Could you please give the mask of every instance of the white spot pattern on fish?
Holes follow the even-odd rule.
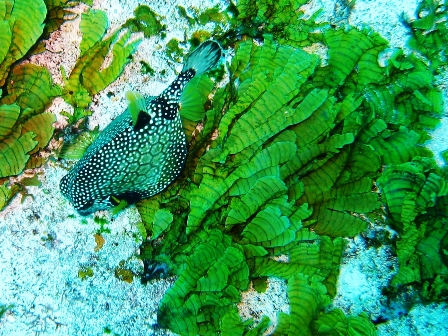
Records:
[[[180,74],[162,94],[147,103],[145,111],[139,111],[138,116],[134,121],[128,109],[109,124],[90,146],[84,155],[61,181],[60,187],[63,194],[72,202],[74,206],[81,214],[86,215],[95,211],[106,209],[114,205],[114,198],[132,203],[159,193],[172,183],[180,174],[184,166],[187,155],[186,139],[179,113],[179,105],[180,97],[185,86],[195,75],[201,74],[216,66],[221,56],[221,47],[215,42],[209,41],[204,43],[189,55]]]

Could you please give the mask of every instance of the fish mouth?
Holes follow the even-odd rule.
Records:
[[[83,205],[76,207],[75,208],[80,215],[86,216],[91,214],[97,211],[104,210],[106,210],[112,206],[113,205],[110,201],[108,196],[107,198],[99,200],[90,200],[83,204]]]

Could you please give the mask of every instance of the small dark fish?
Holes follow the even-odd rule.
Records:
[[[121,200],[130,204],[161,192],[179,176],[184,166],[187,154],[186,139],[179,113],[181,94],[185,86],[195,75],[199,75],[216,66],[222,54],[219,44],[213,41],[207,41],[201,45],[188,56],[181,72],[171,85],[159,96],[151,100],[145,100],[137,95],[130,98],[131,103],[127,110],[110,123],[88,148],[84,155],[61,181],[60,186],[61,191],[71,202],[80,214],[85,215],[117,205]]]

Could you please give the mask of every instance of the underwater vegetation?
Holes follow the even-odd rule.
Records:
[[[434,85],[435,66],[429,55],[438,54],[438,65],[446,61],[444,44],[433,44],[430,54],[416,47],[409,55],[398,49],[392,51],[381,66],[379,60],[389,46],[387,41],[369,28],[359,29],[347,26],[336,28],[313,22],[317,15],[303,21],[298,7],[306,2],[291,1],[267,2],[241,1],[234,5],[237,15],[230,27],[244,39],[231,43],[228,34],[222,35],[222,44],[233,46],[235,53],[229,66],[229,83],[214,93],[212,108],[206,111],[202,132],[193,135],[183,178],[166,192],[137,204],[149,239],[142,246],[141,258],[146,262],[145,282],[151,278],[155,263],[166,264],[178,278],[161,303],[158,316],[159,324],[179,334],[261,334],[270,323],[266,316],[258,324],[241,320],[236,305],[251,281],[256,290],[264,291],[268,277],[282,278],[288,283],[289,314],[281,313],[273,335],[316,335],[375,334],[375,327],[366,314],[347,316],[338,309],[327,309],[335,294],[344,237],[354,237],[373,223],[381,226],[385,209],[388,224],[399,233],[393,242],[401,267],[387,290],[395,292],[408,285],[415,286],[426,300],[444,301],[447,297],[446,285],[447,197],[446,169],[437,167],[430,151],[421,145],[429,138],[428,131],[436,126],[442,113],[442,94]],[[324,62],[300,48],[318,42],[326,47],[328,59]],[[446,17],[446,9],[431,2],[440,17]],[[418,7],[418,18],[425,16],[421,13],[429,1]],[[200,90],[206,98],[210,90]],[[446,19],[439,24],[446,27]]]
[[[80,47],[81,53],[69,77],[61,67],[65,82],[63,87],[53,84],[48,68],[20,61],[31,55],[45,50],[44,40],[65,21],[77,17],[70,10],[81,1],[55,0],[34,0],[31,7],[29,0],[0,1],[0,14],[3,19],[0,29],[3,39],[0,55],[1,60],[0,73],[2,91],[0,111],[0,150],[1,154],[0,175],[2,185],[0,187],[0,210],[4,207],[17,192],[23,189],[28,182],[25,178],[22,183],[10,182],[8,177],[19,175],[26,169],[41,167],[49,158],[44,149],[52,138],[54,130],[53,124],[56,120],[55,115],[45,111],[56,97],[63,97],[65,101],[74,107],[74,114],[63,112],[71,125],[91,113],[87,109],[91,101],[91,97],[102,90],[119,76],[141,39],[130,40],[131,34],[130,29],[119,29],[103,40],[108,24],[107,18],[104,12],[90,9],[83,14],[80,27],[83,37]],[[108,67],[100,68],[111,53],[112,59]],[[82,1],[91,5],[93,1]],[[137,17],[128,26],[133,22],[140,22]]]
[[[339,309],[330,309],[335,294],[345,237],[354,237],[372,225],[390,225],[399,235],[392,241],[400,267],[387,289],[392,294],[412,285],[427,302],[447,300],[448,198],[447,170],[436,165],[431,152],[423,146],[443,113],[442,93],[434,85],[435,76],[447,62],[446,3],[424,0],[418,8],[415,19],[403,18],[410,31],[410,54],[399,49],[389,50],[388,42],[371,29],[315,23],[319,12],[307,17],[299,9],[307,0],[254,1],[231,2],[227,9],[189,10],[178,6],[179,13],[199,30],[188,39],[193,46],[212,36],[234,54],[227,68],[228,82],[216,90],[213,78],[220,79],[224,73],[194,78],[183,91],[181,115],[188,143],[188,155],[183,173],[174,184],[161,193],[136,205],[143,221],[137,225],[144,239],[139,254],[145,266],[142,282],[147,282],[165,273],[176,275],[177,279],[161,301],[158,316],[159,325],[179,334],[259,335],[271,324],[266,316],[259,322],[241,320],[237,306],[250,284],[258,291],[265,291],[268,277],[285,279],[290,307],[289,313],[280,313],[273,335],[375,335],[375,327],[366,313],[349,317]],[[91,9],[82,15],[81,25],[82,39],[80,56],[63,87],[53,85],[47,69],[30,64],[15,62],[43,49],[39,42],[62,23],[74,1],[37,1],[27,27],[16,28],[28,1],[0,1],[0,11],[4,19],[0,29],[8,42],[0,50],[2,85],[0,113],[0,169],[2,180],[0,208],[23,187],[7,179],[46,162],[45,148],[53,135],[54,115],[45,111],[54,97],[60,96],[74,107],[74,114],[65,114],[71,125],[79,124],[90,113],[87,109],[93,96],[118,77],[141,40],[132,38],[132,32],[145,30],[145,35],[163,34],[166,27],[157,23],[160,18],[147,7],[139,7],[123,27],[106,38],[107,18],[103,12]],[[79,157],[97,135],[97,131],[83,134],[75,141],[82,146],[66,146],[58,157],[68,159]],[[316,43],[326,50],[325,60],[302,49]],[[115,274],[124,281],[132,281],[134,275],[120,265]],[[217,25],[209,36],[202,25],[210,20]],[[168,57],[182,57],[173,41]],[[110,53],[114,55],[107,69],[99,70]],[[93,270],[81,271],[83,278],[93,276]]]

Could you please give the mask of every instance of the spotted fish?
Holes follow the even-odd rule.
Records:
[[[60,185],[61,192],[73,205],[80,214],[85,215],[117,205],[118,200],[123,200],[130,204],[161,192],[179,176],[184,166],[187,154],[186,139],[179,113],[181,94],[185,86],[195,75],[199,75],[216,66],[222,54],[219,44],[213,41],[207,41],[201,45],[188,56],[181,72],[173,82],[157,97],[151,100],[142,99],[130,104],[141,108],[134,112],[131,106],[108,125],[87,149],[84,155],[67,175],[62,178]]]

